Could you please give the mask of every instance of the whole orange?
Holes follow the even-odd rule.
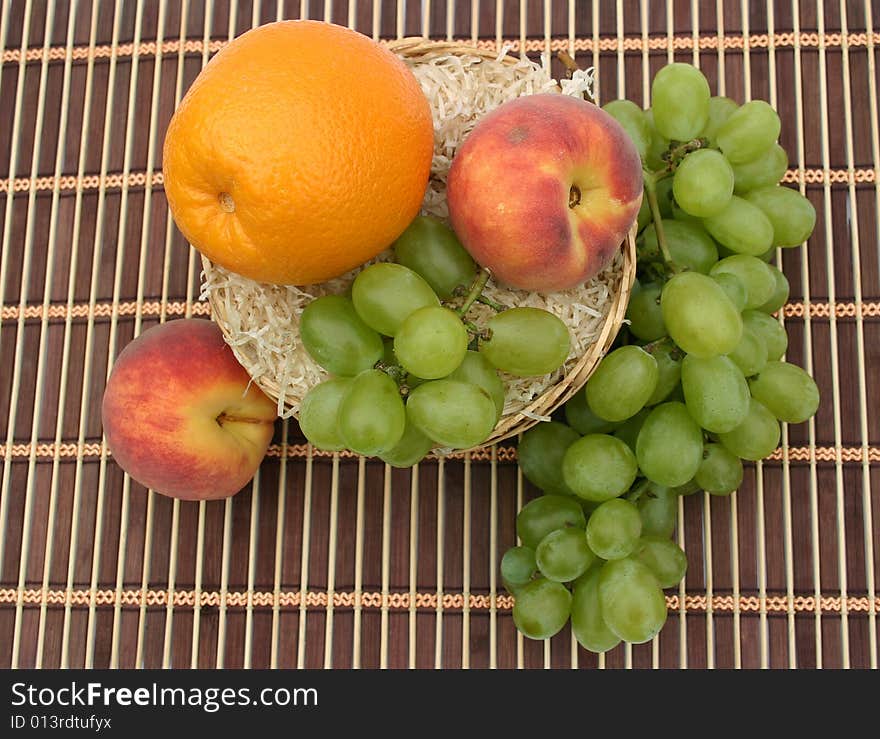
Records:
[[[258,27],[235,39],[206,65],[181,102],[167,129],[163,155],[165,190],[173,218],[190,243],[215,263],[255,280],[281,284],[306,285],[336,277],[374,257],[393,242],[417,214],[427,186],[433,150],[433,127],[429,105],[414,76],[400,59],[370,39],[344,27],[316,21],[283,21]]]

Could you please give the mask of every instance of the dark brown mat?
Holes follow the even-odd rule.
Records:
[[[791,427],[776,459],[748,468],[743,486],[731,500],[690,496],[681,508],[680,535],[691,564],[683,591],[670,594],[670,620],[654,644],[617,649],[602,660],[572,646],[567,632],[545,644],[519,640],[495,574],[500,554],[514,541],[513,522],[519,499],[535,493],[505,458],[424,463],[416,476],[371,462],[307,456],[298,427],[278,425],[275,445],[254,486],[226,503],[176,504],[130,483],[101,449],[100,399],[111,358],[139,331],[160,319],[206,312],[199,302],[195,256],[169,222],[161,184],[161,141],[174,105],[178,70],[184,90],[222,41],[257,23],[300,14],[300,2],[241,4],[231,25],[229,2],[189,2],[183,21],[179,2],[80,2],[71,23],[68,2],[3,3],[0,91],[0,218],[3,244],[0,271],[0,457],[0,666],[151,666],[572,666],[805,667],[877,666],[877,572],[880,567],[880,274],[878,270],[878,144],[876,52],[879,2],[724,3],[720,18],[714,1],[675,2],[669,10],[660,2],[612,2],[430,2],[410,2],[350,3],[302,3],[318,18],[331,6],[333,20],[382,37],[418,34],[511,43],[532,55],[573,45],[579,65],[597,65],[601,98],[643,98],[646,78],[670,58],[699,62],[714,88],[742,101],[747,94],[773,101],[783,119],[782,143],[791,155],[790,182],[803,182],[819,217],[808,251],[787,250],[783,262],[793,290],[786,312],[791,360],[811,368],[824,396],[814,424]]]

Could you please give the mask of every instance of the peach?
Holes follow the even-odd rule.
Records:
[[[490,269],[497,280],[517,288],[546,292],[571,288],[593,277],[609,263],[638,214],[643,190],[642,167],[637,150],[618,122],[598,107],[581,99],[559,94],[542,94],[518,98],[503,104],[479,122],[455,155],[447,181],[447,194],[451,224],[467,250],[479,264]]]
[[[116,462],[138,482],[165,495],[186,500],[203,500],[229,497],[245,486],[255,473],[272,438],[277,406],[250,382],[250,377],[234,356],[216,324],[206,320],[182,319],[151,327],[125,347],[116,360],[103,396],[102,415],[105,438]]]

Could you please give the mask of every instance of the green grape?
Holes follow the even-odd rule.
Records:
[[[431,450],[434,443],[407,418],[403,435],[398,443],[391,449],[378,455],[380,459],[393,467],[402,468],[409,468],[421,461]]]
[[[684,577],[687,569],[687,557],[684,551],[674,542],[666,538],[645,536],[641,539],[632,558],[644,564],[654,575],[661,588],[670,588],[678,585]]]
[[[772,295],[776,288],[776,280],[768,265],[756,257],[742,254],[736,254],[720,260],[709,273],[713,276],[723,273],[732,274],[740,280],[746,289],[746,309],[754,309],[764,304]]]
[[[449,375],[448,379],[471,383],[483,389],[492,399],[495,404],[497,412],[496,420],[500,419],[504,408],[506,393],[504,385],[496,370],[481,353],[468,350],[460,365]]]
[[[603,358],[586,384],[586,397],[590,408],[595,415],[612,422],[625,420],[639,411],[645,404],[655,390],[659,375],[656,359],[639,347],[631,345],[618,348]]]
[[[378,370],[365,370],[352,380],[340,404],[338,412],[338,429],[340,437],[348,449],[365,456],[373,456],[392,449],[403,438],[406,422],[406,414],[397,384],[390,376]]]
[[[653,482],[669,487],[682,485],[692,479],[702,459],[703,439],[701,429],[692,418],[684,404],[677,402],[669,402],[658,405],[653,409],[643,425],[636,444],[636,456],[642,473]]]
[[[493,366],[508,373],[523,377],[543,375],[554,371],[563,364],[570,351],[570,334],[568,328],[557,316],[542,309],[522,307],[505,310],[496,314],[486,323],[492,337],[481,343],[480,350]]]
[[[657,362],[658,368],[658,381],[654,392],[647,402],[647,406],[656,405],[667,398],[680,382],[681,372],[682,352],[670,342],[662,342],[656,346],[650,352]]]
[[[680,496],[682,497],[694,494],[700,491],[699,487],[693,479],[684,484],[673,488],[672,491],[676,496]]]
[[[807,240],[812,233],[816,222],[816,213],[813,204],[797,190],[776,185],[770,185],[753,190],[744,195],[747,200],[762,211],[772,226],[773,232],[773,246],[788,247],[799,246]]]
[[[741,341],[735,349],[727,355],[739,369],[745,377],[750,377],[761,371],[767,363],[767,347],[763,338],[752,328],[744,324]]]
[[[730,116],[717,132],[716,140],[724,155],[733,163],[741,163],[753,160],[763,152],[767,151],[778,138],[781,128],[780,118],[774,109],[764,100],[754,100],[744,104]]]
[[[663,218],[662,223],[666,242],[673,261],[678,265],[694,271],[706,274],[718,259],[717,247],[711,237],[699,222],[692,222]],[[643,236],[643,246],[639,256],[643,258],[659,258],[660,252],[656,231],[656,227],[653,223],[645,229]]]
[[[767,361],[777,361],[786,353],[788,342],[788,336],[783,326],[773,317],[765,313],[755,310],[747,310],[742,313],[743,325],[753,330],[764,342],[767,348]]]
[[[719,214],[728,204],[733,194],[734,182],[734,173],[726,158],[716,150],[700,149],[687,154],[678,166],[673,178],[673,191],[676,203],[689,214],[703,218]]]
[[[597,433],[609,433],[616,425],[600,418],[591,411],[587,403],[585,390],[581,389],[576,392],[574,396],[565,403],[564,408],[565,419],[569,426],[582,435]]]
[[[687,353],[700,357],[709,357],[730,352],[739,343],[742,327],[740,313],[719,284],[707,276],[693,272],[684,272],[674,275],[664,286],[661,301],[663,315],[669,334],[678,346]]]
[[[765,252],[757,256],[760,259],[769,265],[775,256],[776,252],[776,247],[772,247]]]
[[[665,137],[672,140],[687,141],[697,136],[708,122],[710,92],[708,83],[702,73],[692,65],[680,63],[673,63],[661,68],[654,77],[651,90],[652,108],[655,128]]]
[[[617,560],[626,557],[634,551],[641,535],[642,526],[638,508],[632,503],[619,497],[603,502],[591,515],[586,524],[586,540],[590,549],[597,556],[606,560]]]
[[[637,439],[644,421],[650,413],[650,408],[644,408],[636,414],[620,424],[614,431],[613,436],[626,444],[634,454]]]
[[[604,564],[599,575],[599,600],[602,616],[610,631],[625,641],[632,643],[643,643],[650,640],[660,631],[667,617],[667,607],[665,597],[655,576],[647,566],[631,558],[627,558]]]
[[[751,380],[750,385],[752,396],[767,408],[777,419],[790,423],[801,423],[812,417],[817,411],[820,400],[820,394],[815,382],[801,367],[785,362],[774,361],[767,363],[758,376]]]
[[[524,586],[513,583],[506,580],[502,577],[502,584],[511,595],[515,596],[521,589]]]
[[[600,570],[605,561],[600,558],[594,556],[593,561],[587,569],[577,578],[567,584],[572,591],[573,592],[579,585],[590,577],[594,573]]]
[[[657,130],[654,123],[653,111],[649,108],[642,112],[651,135],[646,156],[644,163],[649,170],[658,170],[666,167],[666,162],[662,156],[668,151],[670,144],[669,139],[661,135]]]
[[[613,436],[602,434],[591,434],[575,441],[566,449],[562,462],[562,476],[567,486],[579,497],[596,502],[604,501],[619,496],[631,486],[638,471],[635,455],[626,444]]]
[[[609,630],[602,616],[599,598],[599,580],[601,568],[594,567],[578,580],[574,588],[571,606],[571,622],[574,636],[580,645],[591,652],[600,653],[608,651],[620,643],[620,638]]]
[[[407,416],[424,434],[437,443],[447,447],[465,449],[478,445],[490,435],[496,423],[496,410],[494,402],[484,390],[473,384],[453,380],[444,379],[422,383],[410,393],[406,406]]]
[[[775,287],[774,291],[768,300],[756,309],[766,313],[773,313],[780,309],[785,304],[789,297],[790,287],[789,283],[783,272],[773,265],[768,263],[768,267],[773,275],[775,280]]]
[[[653,283],[649,283],[631,296],[627,310],[626,317],[630,322],[629,330],[636,337],[645,341],[652,341],[667,335],[660,307],[660,301],[661,287]]]
[[[713,495],[726,496],[737,490],[743,480],[743,467],[740,459],[729,451],[721,444],[713,443],[707,443],[704,448],[702,461],[694,479],[695,483],[703,490]]]
[[[578,502],[571,497],[555,495],[544,495],[531,501],[520,510],[516,518],[516,533],[524,545],[535,550],[546,535],[555,530],[567,527],[583,530],[586,525],[586,519],[583,510]]]
[[[366,268],[357,275],[351,289],[353,304],[358,314],[365,323],[375,330],[387,336],[395,336],[408,316],[417,310],[429,306],[438,306],[440,301],[429,284],[415,272],[400,264],[388,263],[377,263]]]
[[[788,167],[788,157],[786,152],[778,143],[774,143],[765,151],[753,159],[737,164],[732,164],[734,175],[734,192],[740,195],[757,188],[778,183],[783,177]]]
[[[417,310],[408,316],[400,327],[394,339],[394,352],[404,369],[420,378],[427,379],[437,379],[445,377],[457,369],[464,359],[468,349],[468,334],[459,316],[452,310],[439,306],[429,306]]]
[[[299,412],[299,421],[300,427],[307,440],[317,448],[327,451],[338,451],[346,446],[338,434],[337,422],[339,406],[351,383],[351,378],[332,378],[312,387],[303,398]]]
[[[716,241],[738,254],[760,255],[773,245],[773,226],[763,211],[750,201],[734,195],[722,210],[710,217],[705,218],[703,222],[706,229]]]
[[[753,397],[750,401],[748,414],[742,423],[731,431],[718,435],[718,439],[725,448],[735,455],[744,459],[755,461],[762,459],[775,451],[780,439],[780,431],[779,424],[771,412],[762,404]]]
[[[538,424],[524,433],[518,447],[518,459],[521,470],[529,481],[544,492],[559,495],[572,495],[573,493],[564,480],[562,466],[566,450],[580,439],[580,435],[573,429],[559,422],[546,422]]]
[[[559,582],[569,582],[575,579],[585,572],[596,559],[595,555],[588,547],[584,530],[573,528],[561,528],[550,533],[542,539],[535,552],[536,560],[539,570],[547,579]]]
[[[714,433],[730,431],[741,423],[747,414],[749,405],[749,389],[743,374],[732,360],[724,355],[705,359],[687,355],[682,362],[682,383],[687,409],[693,419],[703,428]]]
[[[614,100],[603,105],[602,109],[614,118],[623,128],[635,146],[641,159],[645,159],[651,137],[651,131],[641,109],[634,102],[627,100]]]
[[[533,549],[523,546],[516,546],[508,549],[504,554],[501,561],[500,568],[503,581],[507,584],[515,586],[522,586],[529,582],[536,573],[537,567],[535,553]]]
[[[672,534],[675,528],[677,517],[677,495],[668,488],[651,483],[648,488],[639,499],[637,505],[642,523],[642,536],[655,536],[669,538]]]
[[[708,108],[708,118],[706,124],[700,133],[700,137],[706,138],[713,144],[715,143],[718,130],[739,107],[735,101],[729,98],[721,96],[714,96],[709,99]]]
[[[468,287],[474,279],[477,268],[472,258],[461,244],[453,231],[443,221],[431,216],[418,216],[393,244],[397,262],[419,274],[442,299],[449,299],[457,286]]]
[[[300,332],[304,348],[318,364],[334,375],[352,377],[367,369],[371,368],[383,357],[384,349],[380,335],[364,323],[355,310],[352,301],[340,295],[327,295],[314,300],[307,305],[300,318]]]
[[[728,297],[735,306],[738,311],[742,311],[745,307],[747,299],[747,292],[745,287],[741,281],[733,274],[724,272],[718,272],[711,276],[724,290]]]
[[[517,591],[513,611],[514,624],[523,635],[531,639],[545,639],[551,637],[560,631],[569,618],[571,607],[571,593],[563,584],[545,579],[537,579],[528,583]]]
[[[702,219],[687,212],[680,207],[673,201],[671,208],[672,212],[672,218],[676,221],[692,224],[698,227],[701,231],[708,234],[702,224]]]

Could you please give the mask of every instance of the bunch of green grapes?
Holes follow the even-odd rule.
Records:
[[[409,467],[423,458],[433,447],[468,448],[482,443],[492,432],[503,411],[506,391],[499,370],[518,376],[538,376],[552,372],[562,365],[570,352],[570,334],[563,321],[549,312],[534,308],[496,306],[496,313],[481,327],[467,320],[468,308],[480,297],[489,273],[478,269],[453,232],[441,220],[419,216],[393,245],[396,261],[372,264],[358,274],[348,295],[328,295],[315,299],[302,311],[300,337],[307,352],[333,377],[311,388],[302,401],[298,420],[305,436],[315,447],[329,451],[347,449],[366,456],[377,456],[392,466]]]
[[[684,553],[670,538],[675,527],[676,496],[702,490],[714,495],[729,495],[742,484],[743,460],[758,461],[775,451],[780,438],[780,422],[802,423],[814,415],[820,402],[816,384],[803,369],[783,361],[788,339],[783,327],[773,316],[788,299],[789,285],[782,271],[767,263],[777,248],[799,246],[812,234],[816,211],[799,192],[778,185],[787,167],[787,156],[778,143],[780,118],[765,101],[753,101],[741,106],[726,98],[710,97],[707,79],[691,65],[671,64],[657,72],[652,85],[653,107],[645,112],[629,101],[610,102],[605,109],[624,125],[643,156],[646,198],[639,222],[638,277],[617,348],[603,358],[586,384],[564,407],[566,423],[541,424],[523,435],[518,451],[524,475],[547,494],[526,505],[517,516],[517,533],[522,543],[506,552],[501,567],[504,582],[515,595],[514,620],[521,633],[533,638],[551,637],[571,618],[574,635],[584,648],[602,653],[622,640],[638,644],[654,637],[666,620],[664,589],[679,584],[687,565]]]
[[[524,506],[517,516],[516,529],[521,545],[509,548],[502,558],[501,571],[504,584],[515,597],[513,616],[517,628],[528,638],[541,639],[552,637],[570,620],[576,640],[588,651],[605,652],[623,641],[640,644],[653,638],[665,623],[667,611],[663,589],[679,584],[688,566],[685,554],[671,538],[675,525],[678,490],[654,482],[640,474],[631,424],[606,422],[591,412],[581,393],[564,407],[571,426],[558,422],[543,423],[525,433],[519,445],[519,462],[525,476],[546,493]],[[583,437],[577,428],[587,429]]]

